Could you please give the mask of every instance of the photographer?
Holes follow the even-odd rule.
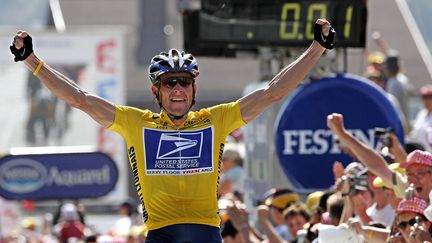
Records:
[[[344,222],[349,218],[355,215],[360,219],[363,224],[367,224],[372,220],[366,212],[367,208],[372,205],[372,195],[368,187],[368,170],[365,166],[360,163],[356,162],[351,162],[345,169],[345,175],[341,179],[340,185],[341,192],[344,197],[344,208],[342,218],[340,223]]]
[[[428,152],[417,150],[411,152],[401,164],[401,167],[406,169],[406,177],[394,172],[387,167],[387,163],[378,152],[363,143],[347,131],[344,126],[343,115],[334,112],[327,117],[327,125],[332,131],[334,135],[338,136],[343,143],[350,147],[357,157],[376,175],[382,178],[385,183],[391,186],[399,198],[404,198],[405,190],[411,182],[414,185],[415,191],[418,197],[429,202],[429,193],[432,188],[432,177],[431,173],[432,167],[432,154]]]

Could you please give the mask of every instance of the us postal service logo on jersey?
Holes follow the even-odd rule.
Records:
[[[183,175],[209,173],[214,171],[213,150],[213,126],[201,129],[182,131],[181,132],[175,131],[159,130],[147,128],[143,128],[143,134],[146,163],[146,175]]]

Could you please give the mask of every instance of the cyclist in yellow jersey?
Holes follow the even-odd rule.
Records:
[[[149,76],[152,83],[151,90],[161,108],[160,113],[114,104],[97,96],[85,92],[75,83],[43,62],[33,51],[32,38],[24,31],[18,31],[10,48],[17,61],[23,61],[33,73],[57,96],[70,105],[85,112],[101,125],[122,135],[127,144],[128,154],[136,188],[144,210],[144,219],[149,230],[147,242],[222,242],[219,230],[220,220],[218,215],[217,192],[221,160],[225,139],[229,133],[255,118],[265,109],[291,92],[304,78],[325,50],[333,48],[334,31],[326,19],[318,19],[315,24],[314,33],[315,39],[307,50],[296,60],[285,68],[271,80],[265,88],[259,89],[234,102],[215,106],[197,111],[190,111],[194,103],[197,90],[196,78],[199,74],[197,61],[192,55],[173,49],[155,56],[152,60],[149,69]]]

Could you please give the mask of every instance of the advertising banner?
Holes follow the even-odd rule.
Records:
[[[398,113],[383,91],[379,87],[360,77],[349,75],[340,75],[315,81],[298,88],[283,105],[276,120],[275,131],[275,139],[276,151],[281,165],[286,175],[295,188],[304,188],[308,189],[327,188],[334,183],[334,178],[332,168],[334,162],[339,161],[346,165],[354,160],[342,151],[336,139],[332,134],[326,123],[326,116],[334,112],[343,114],[346,128],[355,136],[365,143],[374,148],[378,148],[382,146],[375,134],[375,128],[386,128],[391,127],[402,143],[403,141],[403,128]]]
[[[118,177],[118,172],[117,167],[113,160],[105,154],[97,152],[92,153],[80,153],[46,154],[10,155],[3,157],[0,161],[0,196],[12,200],[37,200],[60,199],[78,199],[95,198],[103,196],[110,192],[116,184]]]

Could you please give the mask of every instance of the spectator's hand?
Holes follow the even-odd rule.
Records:
[[[260,205],[259,207],[258,205],[257,212],[258,220],[261,222],[266,221],[270,219],[270,210],[268,206],[264,205]]]
[[[368,224],[371,220],[371,218],[367,215],[366,210],[368,206],[368,204],[365,198],[361,193],[357,193],[356,195],[349,196],[350,201],[351,201],[354,213],[354,214],[358,216],[363,224]]]
[[[248,226],[249,222],[248,221],[248,213],[244,204],[238,201],[233,201],[232,205],[227,206],[227,212],[229,216],[231,222],[235,228],[239,231],[243,228]]]
[[[390,153],[394,156],[396,164],[397,163],[405,162],[406,160],[407,155],[405,150],[401,144],[398,138],[394,132],[390,132],[389,135],[390,140],[392,145],[389,149]]]
[[[381,34],[379,33],[381,32],[373,32],[371,38],[372,36],[372,39],[379,48],[380,48],[381,52],[385,52],[384,53],[389,49],[386,44],[382,38]]]
[[[412,242],[427,242],[432,241],[432,238],[430,234],[424,225],[416,223],[411,229],[411,231],[409,237]]]
[[[333,113],[327,116],[327,125],[332,131],[332,132],[336,135],[343,133],[345,129],[344,124],[343,115],[337,113]]]
[[[24,61],[32,52],[33,54],[33,48],[32,39],[28,33],[24,31],[18,31],[14,38],[13,42],[10,48],[11,53],[15,56],[14,61],[16,62],[20,61]]]
[[[338,161],[335,161],[333,164],[333,168],[332,168],[335,179],[335,181],[336,181],[342,177],[345,173],[344,171],[344,167],[342,163]]]

